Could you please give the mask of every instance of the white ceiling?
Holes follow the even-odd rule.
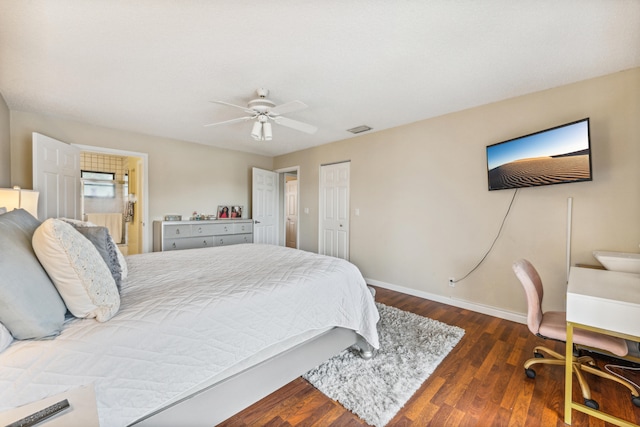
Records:
[[[640,66],[640,0],[403,0],[281,0],[259,1],[235,0],[55,0],[0,0],[0,90],[11,110],[41,113],[86,123],[273,156],[352,137],[345,129],[365,124],[373,127],[373,132],[467,108]],[[285,116],[315,125],[320,129],[312,136],[274,124],[274,140],[257,142],[250,137],[251,123],[242,122],[216,128],[202,125],[243,116],[242,111],[212,103],[215,99],[245,106],[260,86],[270,90],[270,98],[277,104],[295,100],[304,101],[310,108]]]

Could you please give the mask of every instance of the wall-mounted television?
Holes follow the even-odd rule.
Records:
[[[577,121],[491,145],[486,147],[489,190],[497,190],[587,181],[592,181],[589,117]]]

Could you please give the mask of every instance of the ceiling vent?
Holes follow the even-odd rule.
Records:
[[[366,125],[362,125],[347,130],[350,132],[354,134],[357,134],[371,130],[372,128]]]

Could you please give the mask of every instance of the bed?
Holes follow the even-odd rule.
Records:
[[[355,345],[368,353],[378,345],[376,326],[379,317],[371,294],[357,268],[346,261],[298,250],[268,245],[244,244],[231,246],[134,255],[126,258],[126,279],[121,280],[118,306],[111,317],[103,321],[66,315],[58,335],[41,339],[16,339],[0,353],[0,411],[20,406],[71,389],[90,384],[94,386],[101,427],[124,426],[215,425],[347,347]],[[46,222],[34,231],[33,244],[35,249],[39,229],[43,229]],[[0,215],[0,234],[4,232],[2,220],[5,215]],[[40,263],[44,259],[36,249]]]

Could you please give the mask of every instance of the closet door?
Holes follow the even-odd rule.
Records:
[[[260,243],[277,245],[279,233],[278,220],[278,173],[257,168],[253,168],[252,191],[252,219],[254,220],[253,237],[254,243]]]
[[[349,256],[349,211],[350,189],[350,162],[345,162],[321,166],[320,174],[319,205],[320,210],[319,225],[319,253],[348,260]]]

